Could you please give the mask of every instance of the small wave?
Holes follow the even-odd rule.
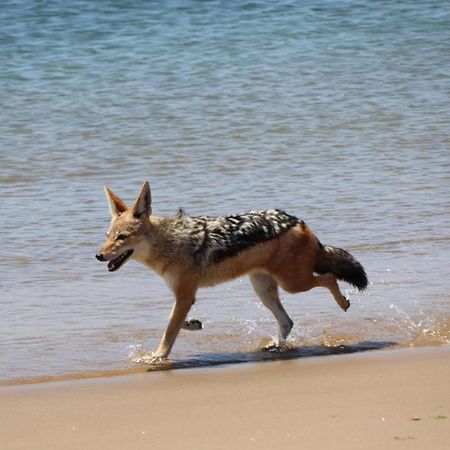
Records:
[[[252,339],[242,342],[242,327],[239,333],[209,333],[208,337],[200,335],[190,342],[199,354],[185,356],[187,348],[183,349],[181,353],[171,355],[171,359],[154,363],[150,353],[141,345],[131,345],[128,359],[131,363],[148,366],[149,371],[213,366],[227,364],[301,358],[312,356],[336,355],[344,353],[353,353],[396,346],[403,347],[417,347],[441,345],[450,343],[450,317],[446,315],[431,315],[429,311],[418,311],[411,315],[396,305],[391,305],[388,311],[380,312],[371,317],[362,317],[336,321],[315,320],[310,317],[302,322],[300,327],[296,327],[284,346],[279,351],[271,352],[260,350],[268,344],[270,331],[264,326],[259,327],[246,320],[246,327],[251,328]],[[210,348],[216,349],[211,353]]]
[[[450,236],[442,236],[440,237],[430,237],[416,238],[397,240],[377,243],[375,244],[364,244],[349,246],[348,249],[353,251],[382,252],[386,251],[391,252],[395,248],[417,244],[437,243],[444,242],[450,242]]]

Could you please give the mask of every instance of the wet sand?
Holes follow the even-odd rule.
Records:
[[[373,449],[447,449],[450,440],[450,345],[423,349],[384,350],[357,354],[320,357],[215,368],[143,373],[113,377],[0,387],[0,448],[9,450],[20,449],[121,449],[272,449],[277,448],[350,450]]]

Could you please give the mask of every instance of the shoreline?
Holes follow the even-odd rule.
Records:
[[[348,450],[373,449],[397,449],[404,445],[411,449],[431,448],[438,450],[446,448],[450,439],[450,344],[436,347],[409,348],[268,362],[264,364],[244,364],[215,368],[134,373],[118,376],[18,385],[0,388],[0,431],[5,448],[13,449],[116,449],[165,448],[210,449],[247,448],[272,449],[281,446],[287,448]]]
[[[300,347],[283,352],[277,353],[258,351],[252,352],[221,354],[208,354],[209,358],[202,359],[196,356],[179,359],[156,365],[132,363],[123,368],[100,370],[89,372],[73,372],[58,374],[53,374],[0,380],[0,391],[10,387],[31,386],[49,383],[74,382],[85,380],[92,380],[117,378],[156,372],[168,372],[192,370],[225,370],[245,366],[256,366],[260,363],[273,363],[281,361],[301,361],[309,359],[319,359],[327,357],[337,357],[345,355],[377,354],[381,351],[406,351],[410,350],[425,351],[443,347],[450,347],[450,343],[424,346],[409,346],[389,341],[367,341],[354,344],[347,344],[332,346],[321,345]],[[222,359],[215,359],[218,355]]]

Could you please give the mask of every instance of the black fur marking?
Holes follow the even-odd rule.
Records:
[[[171,227],[183,241],[182,247],[193,257],[195,265],[204,268],[213,263],[219,263],[231,257],[260,243],[274,239],[293,227],[305,222],[280,210],[274,209],[260,212],[253,211],[243,214],[220,217],[201,216],[197,217],[190,217],[180,213],[175,217]]]

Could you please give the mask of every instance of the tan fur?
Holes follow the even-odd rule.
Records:
[[[318,253],[318,239],[304,223],[300,223],[277,238],[258,244],[203,271],[194,265],[189,255],[178,254],[174,257],[168,257],[164,249],[163,219],[150,215],[151,207],[150,187],[145,183],[140,194],[131,209],[107,188],[105,190],[109,201],[112,218],[107,241],[98,253],[107,261],[115,258],[129,248],[134,250],[132,258],[144,264],[163,277],[174,294],[175,302],[170,315],[168,325],[157,350],[153,355],[155,359],[167,357],[181,328],[190,329],[186,317],[195,300],[196,292],[199,287],[215,285],[248,274],[255,291],[263,303],[274,315],[280,325],[280,336],[273,344],[278,345],[287,337],[293,323],[282,306],[278,294],[278,286],[290,293],[304,292],[316,287],[325,287],[330,291],[338,304],[345,311],[349,306],[349,302],[340,291],[333,274],[315,275],[314,270]],[[131,233],[123,242],[118,242],[117,238],[122,233]]]

